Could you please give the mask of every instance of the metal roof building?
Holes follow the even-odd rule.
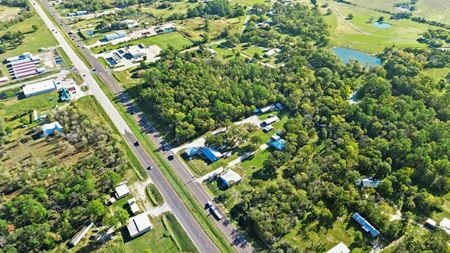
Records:
[[[46,81],[41,81],[36,83],[28,84],[22,87],[22,91],[23,91],[25,97],[28,97],[41,94],[47,93],[56,90],[56,85],[54,81],[55,80],[44,80]]]
[[[127,226],[127,228],[131,238],[134,238],[152,229],[152,225],[147,215],[147,214],[144,213],[131,217]]]
[[[364,231],[369,233],[373,238],[378,236],[381,233],[372,225],[363,217],[358,213],[356,211],[352,216],[352,217],[357,223],[361,225],[361,226]]]
[[[335,246],[326,252],[329,253],[350,253],[350,249],[342,242],[341,242]]]
[[[56,121],[48,124],[44,124],[42,127],[43,135],[46,136],[50,136],[54,134],[56,132],[63,132],[63,128],[59,122]]]
[[[239,183],[242,179],[240,175],[234,171],[233,170],[229,170],[223,174],[219,177],[219,182],[222,186],[227,187],[227,188],[236,183]]]
[[[222,157],[222,155],[221,153],[217,151],[212,148],[208,147],[204,147],[203,149],[202,147],[201,153],[204,157],[212,163],[218,160]]]
[[[115,187],[115,196],[118,200],[119,199],[129,194],[130,192],[130,191],[127,185],[125,184],[127,183],[123,183],[123,184],[118,185],[120,186]]]

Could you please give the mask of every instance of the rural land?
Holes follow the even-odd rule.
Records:
[[[302,252],[357,253],[450,252],[450,0],[0,0],[0,252],[55,252],[254,253],[298,253]]]

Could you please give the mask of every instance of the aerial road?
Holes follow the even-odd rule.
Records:
[[[64,21],[50,4],[46,0],[41,0],[42,4],[51,14],[75,43],[87,61],[93,66],[93,70],[103,79],[110,89],[130,111],[138,112],[139,108],[125,92],[123,88],[112,75],[90,52],[85,46],[71,31],[71,27],[66,25]],[[173,169],[198,202],[202,206],[207,202],[213,199],[201,183],[194,180],[194,176],[183,161],[181,161],[176,155],[169,162]],[[254,248],[249,243],[245,243],[245,247],[240,243],[245,240],[234,225],[228,222],[213,220],[220,230],[238,252],[254,252]],[[165,142],[162,137],[156,130],[148,131],[148,126],[152,125],[142,113],[134,113],[133,117],[141,126],[155,146],[159,148],[166,158],[173,155],[160,146]],[[174,212],[178,212],[176,206],[170,204],[164,192],[168,186],[175,195],[175,192],[171,186],[164,177],[161,171],[158,168],[157,172],[150,171],[150,175],[154,180],[155,174],[158,174],[156,181],[164,180],[165,184],[160,186],[153,180]],[[93,79],[90,71],[81,59],[75,53],[61,34],[56,33],[55,35],[64,41],[68,49],[72,51],[76,58],[75,66],[83,65],[83,75],[90,79]],[[143,148],[131,145],[140,160],[144,160],[144,169],[151,165],[156,167],[149,156]],[[134,143],[135,138],[121,116],[114,113],[113,115],[108,114],[116,124],[116,119],[124,123],[122,134],[126,133],[129,145]],[[89,86],[95,86],[95,94],[100,93],[98,99],[105,99],[105,106],[110,106],[118,113],[96,82],[93,80],[89,82]],[[191,237],[193,236],[185,224],[180,220],[181,223]],[[49,20],[51,25],[50,29],[56,29],[56,26]],[[225,216],[224,221],[229,221]],[[43,15],[48,19],[44,11]],[[69,55],[71,60],[75,59]],[[210,253],[216,251],[206,251]],[[180,202],[182,201],[177,197]],[[198,226],[200,225],[195,221]]]
[[[147,153],[141,146],[133,145],[137,139],[132,133],[129,127],[111,102],[101,89],[93,77],[90,70],[70,46],[63,35],[59,33],[57,28],[41,7],[35,0],[30,0],[33,6],[48,28],[52,31],[54,36],[59,44],[71,60],[78,71],[98,101],[112,121],[120,133],[124,136],[127,143],[135,154],[143,167],[153,166],[154,169],[148,172],[152,180],[179,221],[200,252],[220,252],[211,240],[206,234],[200,225],[184,204],[177,194]]]

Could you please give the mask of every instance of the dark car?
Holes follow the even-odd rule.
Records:
[[[174,159],[174,156],[173,155],[169,155],[168,158],[169,162],[170,161]]]
[[[138,141],[135,141],[134,144],[134,146],[139,146],[140,145]]]
[[[149,170],[153,169],[153,165],[152,167],[151,165],[147,167],[147,170]]]

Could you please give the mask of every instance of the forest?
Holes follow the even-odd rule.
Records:
[[[164,52],[162,60],[147,69],[143,83],[132,90],[143,102],[148,113],[160,122],[160,129],[167,135],[182,143],[208,131],[231,123],[251,114],[255,108],[279,101],[285,105],[290,118],[284,126],[282,137],[288,142],[284,152],[273,151],[261,169],[263,176],[250,178],[252,188],[240,195],[240,202],[231,209],[231,215],[241,226],[270,246],[273,252],[327,251],[323,243],[316,236],[331,228],[337,219],[346,220],[354,212],[359,212],[379,229],[387,243],[397,239],[404,234],[411,220],[421,222],[433,212],[442,210],[444,195],[450,191],[449,135],[450,103],[450,75],[439,81],[423,73],[426,69],[448,67],[450,53],[434,49],[402,49],[394,47],[387,48],[379,55],[383,65],[372,67],[362,66],[356,62],[344,65],[324,46],[327,42],[327,34],[322,16],[318,12],[301,5],[275,6],[273,10],[284,18],[274,18],[274,27],[268,30],[258,29],[250,22],[243,34],[230,34],[227,39],[262,46],[275,45],[282,50],[276,60],[283,63],[280,68],[267,68],[252,59],[241,58],[238,52],[226,61],[214,58],[204,52],[189,52],[182,54],[170,49]],[[435,252],[447,251],[445,240],[433,239],[414,247]],[[388,215],[379,210],[384,202],[402,212],[402,219],[390,222]],[[350,248],[359,248],[363,252],[371,250],[366,238],[359,232]],[[355,183],[364,178],[373,178],[381,181],[378,188],[362,188]],[[293,234],[304,238],[310,244],[301,247],[291,240]],[[358,101],[349,104],[349,98],[353,92]],[[222,143],[226,140],[208,138],[211,143]]]
[[[65,129],[64,133],[58,133],[51,137],[44,137],[47,143],[55,145],[57,152],[65,152],[72,150],[70,156],[76,156],[83,153],[83,159],[79,159],[75,164],[66,167],[51,159],[41,160],[37,157],[31,157],[15,167],[8,168],[9,174],[8,180],[2,180],[1,188],[4,194],[18,195],[0,207],[0,235],[3,244],[1,252],[41,252],[51,250],[63,242],[71,238],[86,221],[102,221],[106,224],[113,225],[126,222],[129,214],[124,211],[113,216],[109,213],[103,203],[106,195],[111,192],[112,187],[119,182],[128,166],[116,137],[105,127],[93,122],[78,111],[77,107],[74,105],[57,113],[54,117]],[[0,124],[0,136],[4,135],[3,124]],[[2,178],[5,174],[7,169],[3,168]]]

